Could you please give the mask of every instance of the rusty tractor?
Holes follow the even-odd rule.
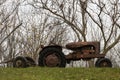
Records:
[[[65,67],[66,65],[66,63],[70,63],[72,61],[82,60],[86,61],[97,58],[96,62],[95,63],[95,67],[112,67],[112,65],[111,61],[107,58],[105,58],[105,54],[100,54],[100,42],[74,42],[66,44],[66,49],[71,50],[72,50],[72,53],[67,54],[69,55],[64,55],[64,53],[62,51],[63,47],[58,45],[54,45],[48,46],[43,47],[41,51],[39,52],[38,65],[38,66],[45,67],[43,66],[48,67]],[[13,60],[13,67],[23,67],[36,66],[36,64],[35,62],[32,58],[28,57],[19,56],[17,57]]]

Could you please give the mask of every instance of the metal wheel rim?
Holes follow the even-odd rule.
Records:
[[[24,65],[22,61],[21,60],[17,60],[16,63],[16,67],[22,67]]]
[[[100,66],[103,67],[108,67],[110,65],[105,61],[101,63]]]
[[[49,54],[44,57],[44,62],[45,66],[51,67],[55,67],[59,66],[61,61],[59,57],[56,53],[51,53],[53,54]]]

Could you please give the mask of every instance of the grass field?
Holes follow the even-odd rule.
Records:
[[[35,67],[32,67],[28,68],[0,68],[0,80],[120,80],[120,69],[118,68],[47,68]]]

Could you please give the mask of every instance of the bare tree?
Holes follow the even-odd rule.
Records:
[[[7,5],[8,0],[1,1],[1,4],[2,2],[0,9],[1,9],[0,12],[1,13],[0,16],[0,40],[1,52],[0,52],[2,56],[1,55],[1,60],[5,60],[8,59],[8,60],[14,57],[13,55],[15,51],[15,44],[13,44],[15,39],[14,36],[15,35],[14,32],[22,25],[21,21],[18,20],[16,15],[18,7],[19,7],[20,3],[17,3],[11,2],[13,5],[8,8]]]
[[[98,8],[96,12],[92,9],[91,10],[89,9],[86,11],[89,16],[94,23],[95,26],[99,28],[100,32],[101,39],[100,39],[104,46],[103,47],[103,53],[105,54],[117,44],[118,44],[120,40],[120,36],[119,32],[120,30],[119,25],[116,24],[119,24],[120,16],[119,10],[120,11],[119,7],[120,9],[119,4],[119,0],[113,1],[109,1],[105,2],[99,1],[97,3],[91,0],[91,3],[95,5],[96,5],[97,9]],[[93,17],[93,14],[97,15],[95,16],[97,17]],[[89,12],[93,11],[92,12],[92,13]],[[99,19],[96,19],[97,18]]]
[[[49,1],[46,0],[46,1],[41,0],[40,2],[39,0],[37,1],[38,0],[34,1],[34,4],[32,4],[32,6],[38,9],[42,9],[41,8],[51,13],[51,17],[52,15],[53,17],[58,19],[62,21],[68,25],[76,34],[78,38],[79,42],[80,41],[82,37],[84,42],[85,40],[86,42],[86,26],[87,24],[86,25],[87,20],[84,18],[86,17],[85,10],[83,10],[87,8],[87,0],[83,2],[82,1],[70,0],[71,1],[64,0],[60,1],[56,0],[55,1],[51,1],[51,5],[49,2]],[[83,14],[78,15],[81,17],[78,17],[77,13],[78,9],[77,6],[81,1],[81,5],[80,3],[79,8],[82,13]],[[78,18],[81,18],[85,20],[78,22]],[[35,5],[35,4],[38,3],[42,5],[43,6]]]
[[[69,25],[69,28],[70,26],[73,31],[74,29],[74,31],[80,40],[80,35],[84,41],[88,40],[86,39],[87,29],[89,29],[89,25],[88,24],[89,22],[95,25],[94,27],[99,28],[101,36],[104,42],[104,46],[103,53],[105,53],[106,55],[107,51],[108,51],[118,43],[120,39],[120,35],[117,34],[119,29],[119,11],[119,0],[114,1],[110,1],[104,2],[102,1],[82,0],[75,0],[65,1],[67,0],[60,1],[56,0],[52,1],[44,0],[36,0],[32,6],[40,10],[40,9],[44,9],[44,10],[48,11],[49,15],[54,16],[52,17],[57,18]],[[111,23],[110,23],[108,28],[107,26],[109,25],[104,23],[106,19],[109,19]],[[116,37],[115,38],[114,41],[111,43],[110,39],[114,36]],[[109,2],[110,8],[112,8],[108,10],[107,6],[108,8],[107,2]],[[110,31],[105,31],[106,29],[110,29]],[[35,5],[36,3],[41,4],[39,5]],[[95,11],[93,7],[95,6],[96,12]],[[107,32],[110,35],[106,35]],[[118,31],[115,33],[115,31],[115,30]],[[103,17],[103,15],[105,16],[107,17]],[[90,6],[95,5],[92,7]],[[117,36],[114,35],[116,34],[117,35]]]
[[[25,41],[22,41],[26,43],[26,44],[23,43],[24,46],[25,44],[24,49],[26,49],[24,53],[28,53],[23,55],[28,55],[32,57],[32,58],[36,60],[38,58],[39,52],[41,48],[41,45],[46,45],[57,44],[61,45],[67,41],[67,38],[65,36],[66,31],[66,27],[64,28],[59,28],[61,27],[59,22],[51,21],[53,22],[49,21],[48,17],[42,16],[39,17],[42,18],[40,22],[42,22],[38,24],[33,20],[32,22],[34,23],[30,23],[30,25],[28,29],[26,28],[27,33],[25,39],[26,37]],[[39,22],[39,19],[38,20]],[[60,27],[57,27],[58,26]]]
[[[29,56],[35,59],[37,59],[38,53],[39,55],[40,45],[42,45],[57,44],[62,45],[66,43],[67,40],[68,42],[68,37],[71,39],[76,38],[72,41],[100,41],[102,46],[101,48],[101,52],[105,54],[106,54],[112,51],[114,52],[120,41],[120,7],[119,0],[111,0],[107,1],[97,0],[51,0],[53,1],[47,0],[34,0],[30,1],[24,0],[20,0],[18,1],[14,0],[10,2],[12,5],[9,4],[9,8],[8,6],[7,8],[9,0],[1,0],[0,3],[1,7],[0,8],[0,56],[0,60],[11,58],[12,58],[19,55]],[[73,34],[75,36],[69,37],[69,36],[69,34]]]
[[[111,0],[107,1],[97,0],[68,0],[51,0],[53,1],[45,0],[33,0],[33,2],[29,4],[32,5],[36,10],[40,11],[45,14],[51,16],[49,17],[54,17],[54,18],[59,20],[65,24],[66,24],[73,30],[76,35],[78,39],[78,41],[81,41],[82,38],[82,41],[100,41],[102,46],[101,52],[104,54],[106,54],[120,42],[120,32],[119,34],[120,28],[120,24],[119,26],[120,18],[119,20],[120,14],[119,0],[114,0],[116,1]]]

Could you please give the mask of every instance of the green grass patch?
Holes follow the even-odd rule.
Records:
[[[118,68],[47,68],[35,67],[32,67],[28,68],[0,68],[0,80],[120,80],[120,69]]]

